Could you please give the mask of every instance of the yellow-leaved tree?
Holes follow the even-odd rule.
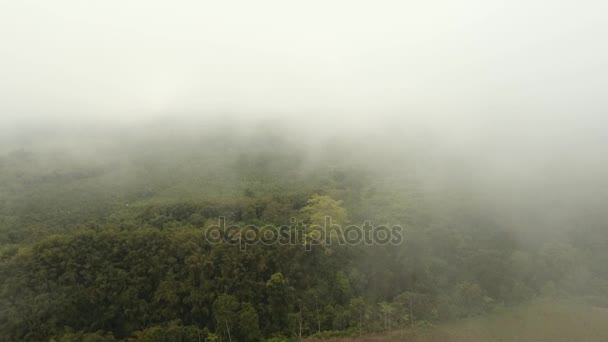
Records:
[[[341,237],[337,235],[341,235],[344,227],[349,223],[347,211],[342,205],[343,201],[333,199],[331,196],[314,194],[308,201],[306,206],[301,211],[307,216],[306,220],[308,227],[306,234],[306,243],[313,243],[322,245],[326,244],[326,237],[331,237],[332,242]]]

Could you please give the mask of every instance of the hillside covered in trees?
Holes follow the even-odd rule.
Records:
[[[165,122],[141,132],[136,130],[45,131],[25,142],[15,139],[4,143],[0,155],[0,341],[287,341],[309,336],[360,335],[471,317],[541,297],[581,297],[598,307],[608,303],[608,236],[605,231],[606,213],[598,204],[606,189],[589,194],[590,178],[582,177],[575,187],[555,169],[541,186],[534,178],[496,182],[503,174],[477,167],[419,139],[407,140],[400,134],[336,137],[308,132],[299,134],[278,124],[260,125],[248,130],[234,122],[221,127],[200,125],[182,126]],[[403,226],[403,240],[393,244],[253,244],[243,248],[237,244],[210,242],[205,234],[223,217],[227,224],[240,227],[270,225],[285,230],[293,229],[292,222],[312,223],[327,215],[340,225],[371,223]]]

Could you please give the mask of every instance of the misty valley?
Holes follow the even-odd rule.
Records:
[[[366,0],[247,1],[153,0],[0,0],[0,342],[608,342],[608,23],[608,0],[432,0],[428,1]]]
[[[424,158],[444,152],[427,150],[428,155],[391,150],[402,138],[378,139],[360,139],[361,135],[325,138],[308,143],[294,131],[284,138],[287,126],[267,124],[251,128],[242,127],[227,140],[221,130],[195,123],[186,126],[169,124],[171,134],[150,128],[121,135],[115,129],[87,132],[47,132],[14,149],[7,145],[0,159],[0,295],[2,341],[281,341],[373,337],[379,340],[474,340],[474,336],[454,337],[443,327],[456,322],[508,314],[528,305],[547,316],[555,306],[565,315],[578,315],[576,310],[608,307],[606,259],[605,211],[574,202],[559,226],[523,210],[532,206],[543,213],[557,206],[551,202],[539,210],[536,198],[524,188],[515,204],[500,197],[511,195],[507,189],[481,189],[461,182],[458,163],[442,175],[431,176],[436,165]],[[388,244],[364,239],[341,243],[316,239],[313,231],[322,229],[325,218],[331,218],[335,233],[366,222],[403,227],[402,236]],[[283,233],[296,231],[295,221],[303,224],[300,239],[253,243],[251,235],[239,234],[244,226],[275,227]],[[229,233],[217,230],[216,241],[209,238],[218,224],[235,228]],[[246,246],[226,240],[223,235],[249,239]]]

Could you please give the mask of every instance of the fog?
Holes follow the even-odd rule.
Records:
[[[0,340],[65,341],[71,333],[114,334],[108,341],[144,335],[145,330],[196,326],[196,340],[216,340],[258,340],[285,335],[295,341],[294,322],[299,323],[299,338],[331,331],[384,332],[392,309],[399,329],[416,329],[417,321],[433,323],[475,317],[540,298],[577,297],[589,307],[608,307],[607,241],[608,150],[608,2],[600,0],[326,1],[273,1],[43,0],[0,1],[0,309]],[[354,224],[365,221],[403,225],[408,231],[402,246],[318,246],[309,254],[282,246],[236,252],[201,239],[210,222],[226,215],[231,224],[286,224],[289,215],[310,223],[327,208]],[[222,296],[230,296],[251,324],[244,328],[222,316]]]
[[[282,115],[328,117],[338,120],[353,116],[375,117],[386,115],[427,120],[435,126],[457,125],[528,126],[543,128],[547,120],[556,122],[550,126],[569,126],[573,121],[599,120],[606,106],[605,95],[607,50],[604,43],[607,26],[602,15],[608,8],[604,1],[511,1],[507,3],[494,1],[432,1],[419,4],[388,1],[373,3],[357,1],[309,1],[295,5],[279,1],[208,3],[193,1],[173,2],[136,0],[87,3],[76,1],[32,1],[4,2],[0,11],[2,116],[30,118],[65,116],[132,121],[184,111],[207,115],[223,111],[237,112],[241,115]]]
[[[431,1],[419,4],[399,1],[310,1],[299,3],[272,1],[208,3],[196,1],[106,1],[93,3],[65,1],[4,1],[0,6],[0,124],[3,140],[25,145],[33,139],[66,139],[76,148],[84,146],[81,138],[107,139],[118,132],[139,136],[152,134],[170,122],[173,134],[185,134],[185,127],[195,136],[198,129],[229,119],[232,129],[225,134],[238,134],[237,126],[251,129],[277,122],[293,136],[312,137],[319,141],[335,137],[367,137],[372,150],[407,153],[415,143],[434,151],[434,169],[445,169],[449,159],[464,162],[476,186],[531,185],[553,177],[565,187],[601,177],[606,166],[607,123],[608,51],[605,42],[608,26],[603,17],[608,8],[605,1]]]

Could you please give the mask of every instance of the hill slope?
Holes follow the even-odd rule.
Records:
[[[442,324],[428,328],[422,328],[402,330],[387,334],[368,335],[361,338],[354,337],[325,339],[311,338],[307,342],[323,341],[327,342],[366,341],[382,342],[388,341],[429,342],[508,342],[512,341],[525,342],[541,342],[604,341],[608,340],[608,325],[605,324],[608,319],[608,309],[567,302],[540,301],[512,309],[506,309],[491,315]]]

